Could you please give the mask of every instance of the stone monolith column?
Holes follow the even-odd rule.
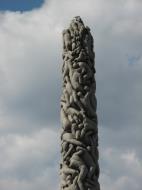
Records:
[[[63,65],[62,69],[63,79],[63,90],[61,100],[61,120],[62,124],[61,139],[61,160],[60,169],[61,183],[60,190],[99,190],[100,188],[98,180],[99,175],[98,154],[98,126],[97,128],[96,101],[95,92],[96,88],[96,84],[94,76],[95,70],[94,65],[94,61],[95,55],[93,49],[93,38],[90,32],[89,27],[84,26],[83,20],[78,16],[71,21],[69,28],[63,31]]]

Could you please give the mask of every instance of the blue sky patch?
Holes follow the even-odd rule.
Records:
[[[0,11],[7,11],[5,10],[14,11],[29,11],[35,8],[39,8],[44,2],[44,0],[0,0]]]
[[[137,63],[139,62],[137,61],[139,61],[141,57],[139,56],[128,56],[128,63],[129,65],[133,65]]]

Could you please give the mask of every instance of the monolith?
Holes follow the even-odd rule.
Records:
[[[100,186],[98,180],[99,175],[98,152],[98,124],[96,112],[96,108],[97,104],[95,95],[96,87],[95,76],[94,78],[95,71],[94,64],[95,54],[93,50],[93,38],[90,32],[89,27],[85,26],[79,15],[71,21],[69,28],[63,31],[63,65],[62,67],[63,83],[61,101],[61,120],[62,124],[61,139],[61,152],[60,175],[61,180],[60,187],[61,190],[99,190]]]

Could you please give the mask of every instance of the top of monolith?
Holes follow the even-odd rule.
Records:
[[[93,49],[93,38],[91,34],[90,29],[88,26],[85,26],[80,16],[77,16],[73,18],[68,28],[68,29],[63,30],[63,46],[64,54],[66,54],[66,53],[71,56],[74,56],[80,54],[80,55],[84,60],[83,54],[85,54],[85,59],[91,59],[91,62],[94,63],[94,59],[95,55]]]

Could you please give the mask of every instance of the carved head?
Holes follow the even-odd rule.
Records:
[[[74,22],[79,22],[83,24],[83,22],[80,16],[75,16],[73,19]]]

